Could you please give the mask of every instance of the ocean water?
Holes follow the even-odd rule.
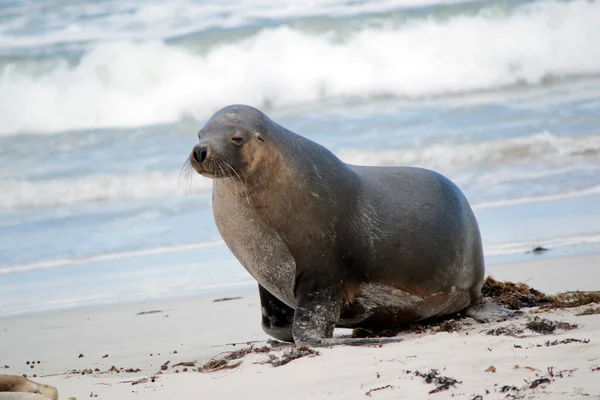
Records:
[[[434,169],[453,179],[464,190],[480,222],[487,263],[596,251],[600,250],[600,1],[580,1],[322,0],[318,2],[248,0],[98,1],[60,2],[32,1],[0,1],[0,316],[217,292],[255,284],[222,243],[211,214],[211,181],[197,176],[188,185],[179,178],[180,170],[205,120],[228,103],[255,105],[284,126],[323,144],[348,163],[379,165],[413,165]],[[540,257],[526,252],[538,244],[552,249]]]

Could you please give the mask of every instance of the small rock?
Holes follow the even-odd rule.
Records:
[[[79,354],[78,358],[82,358],[85,356],[83,354]]]

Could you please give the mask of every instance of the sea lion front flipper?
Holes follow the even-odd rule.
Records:
[[[261,302],[262,320],[262,327],[264,332],[278,340],[286,342],[293,342],[292,328],[294,315],[294,310],[279,300],[259,284],[259,293]]]
[[[320,282],[314,279],[303,279],[296,284],[296,305],[293,324],[293,338],[296,345],[318,345],[324,339],[332,338],[334,329],[340,314],[341,306],[341,301],[338,288],[325,282]]]

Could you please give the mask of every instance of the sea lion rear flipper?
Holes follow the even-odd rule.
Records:
[[[511,318],[517,317],[523,314],[521,311],[515,311],[507,309],[488,300],[484,300],[467,308],[465,311],[465,315],[472,318],[481,323],[498,322],[507,320]]]

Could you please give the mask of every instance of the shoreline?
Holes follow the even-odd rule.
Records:
[[[4,374],[25,374],[34,381],[57,386],[62,400],[74,396],[81,399],[94,394],[103,399],[162,399],[167,398],[194,399],[199,396],[213,398],[306,398],[312,396],[338,398],[426,398],[434,387],[414,373],[427,374],[432,370],[461,382],[435,394],[435,399],[458,398],[504,398],[506,393],[499,391],[505,386],[523,398],[579,398],[585,394],[600,399],[600,388],[595,387],[600,365],[600,315],[575,316],[580,309],[563,309],[537,314],[527,314],[520,319],[498,323],[482,324],[461,320],[464,328],[456,332],[404,332],[400,334],[401,342],[380,346],[340,346],[316,349],[320,355],[301,358],[281,367],[263,365],[271,356],[264,354],[251,354],[240,359],[241,365],[220,371],[199,373],[193,371],[212,358],[253,344],[257,347],[265,346],[269,337],[263,333],[260,324],[260,302],[256,288],[238,289],[224,296],[213,294],[180,299],[81,309],[30,316],[0,318],[0,343],[4,344],[0,362]],[[496,279],[518,281],[525,277],[535,289],[557,288],[561,291],[578,290],[580,284],[594,285],[600,253],[492,266],[489,271]],[[516,337],[486,335],[487,330],[520,325],[536,317],[577,324],[579,328],[545,335],[525,330]],[[279,359],[288,349],[271,350],[269,354]],[[550,380],[533,389],[526,386],[539,379]],[[195,367],[176,367],[181,362],[194,362]],[[350,331],[338,329],[335,336],[347,335]],[[235,297],[228,301],[213,301],[223,297]],[[35,361],[33,369],[26,361]],[[549,377],[549,373],[563,375]]]
[[[0,315],[0,322],[4,319],[62,313],[79,310],[89,310],[130,306],[194,299],[199,299],[209,296],[218,296],[230,293],[244,292],[255,288],[256,282],[245,271],[241,265],[236,265],[235,268],[239,274],[247,275],[248,282],[239,282],[230,286],[224,286],[210,288],[191,293],[187,291],[183,294],[172,293],[159,298],[129,299],[122,301],[116,300],[105,303],[77,305],[43,310],[37,310],[4,315]],[[553,265],[559,264],[564,260],[576,260],[576,263],[581,263],[577,260],[586,260],[590,257],[600,256],[600,249],[590,248],[576,252],[565,253],[555,252],[551,249],[543,254],[525,254],[507,257],[491,256],[491,262],[486,261],[486,274],[491,274],[501,280],[521,279],[524,283],[528,283],[529,275],[518,272],[521,265],[528,269],[534,269],[538,275],[544,269],[535,266],[549,263]],[[583,279],[576,284],[583,286],[583,290],[595,290],[589,285],[594,280]],[[535,283],[531,285],[542,291],[549,291],[549,295],[555,291],[560,291],[551,286],[538,288]],[[597,276],[600,283],[600,272]],[[571,274],[565,273],[571,279]],[[510,278],[515,275],[519,278]]]

